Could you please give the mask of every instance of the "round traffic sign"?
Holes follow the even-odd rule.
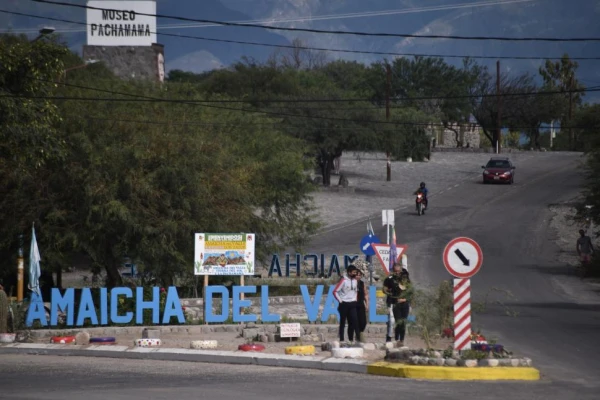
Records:
[[[375,235],[369,234],[362,238],[359,245],[361,250],[364,254],[368,256],[372,256],[375,255],[375,251],[372,245],[381,243],[380,239]]]
[[[483,255],[480,246],[472,239],[464,237],[460,237],[452,240],[446,245],[443,254],[444,265],[450,274],[458,278],[469,278],[475,275],[481,267],[483,260]]]

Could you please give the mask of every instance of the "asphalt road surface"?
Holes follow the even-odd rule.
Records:
[[[471,281],[473,302],[482,302],[487,295],[488,300],[485,312],[472,316],[473,328],[481,328],[488,336],[495,337],[504,345],[532,358],[547,378],[557,381],[576,383],[583,385],[596,385],[600,374],[600,348],[597,344],[600,336],[600,296],[594,295],[594,301],[577,296],[583,286],[570,270],[555,261],[558,250],[552,239],[554,235],[548,227],[550,216],[548,205],[574,199],[578,196],[583,181],[580,168],[581,155],[573,153],[556,154],[534,157],[518,164],[513,185],[485,185],[481,183],[481,175],[474,173],[473,178],[450,188],[429,188],[434,192],[443,191],[430,199],[430,208],[424,216],[418,216],[413,206],[396,212],[397,243],[408,245],[409,267],[412,279],[418,284],[436,284],[450,277],[442,263],[443,249],[450,240],[459,236],[467,236],[478,242],[483,250],[483,267]],[[357,253],[359,240],[367,232],[364,222],[316,238],[310,250],[314,253]],[[382,241],[386,241],[386,232],[379,219],[373,222],[376,233]]]
[[[41,356],[3,355],[0,367],[0,398],[8,400],[117,400],[121,399],[134,400],[189,400],[279,400],[287,398],[297,400],[310,400],[395,399],[416,399],[457,400],[470,399],[503,400],[570,399],[576,396],[578,400],[598,398],[596,388],[579,388],[572,384],[555,385],[544,382],[525,383],[503,382],[492,383],[446,382],[428,382],[355,374],[281,368],[256,367],[178,362],[164,362],[133,360],[116,360],[93,358]]]

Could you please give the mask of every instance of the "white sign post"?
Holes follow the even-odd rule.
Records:
[[[392,209],[390,210],[382,210],[382,226],[388,225],[387,226],[387,243],[389,246],[390,242],[390,227],[391,225],[395,226],[395,219],[394,210]]]
[[[103,0],[89,0],[87,4],[87,18],[87,44],[91,46],[149,46],[157,42],[156,1],[137,0],[125,1]]]
[[[447,244],[443,253],[443,261],[446,268],[449,273],[458,279],[453,279],[454,305],[454,349],[459,351],[471,348],[471,291],[470,278],[476,274],[480,269],[483,261],[483,255],[480,247],[473,239],[462,237],[454,239]]]

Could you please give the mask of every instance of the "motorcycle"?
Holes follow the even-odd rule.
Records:
[[[424,214],[426,208],[424,202],[425,202],[424,197],[422,193],[417,193],[417,197],[416,201],[417,211],[419,216],[423,214]]]

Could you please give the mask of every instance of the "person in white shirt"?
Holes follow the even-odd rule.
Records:
[[[346,321],[348,321],[348,340],[353,343],[355,337],[359,340],[358,307],[358,294],[357,267],[351,264],[347,269],[345,276],[343,276],[333,290],[333,294],[335,298],[339,303],[338,309],[340,316],[339,336],[342,343],[344,340],[344,332]]]

